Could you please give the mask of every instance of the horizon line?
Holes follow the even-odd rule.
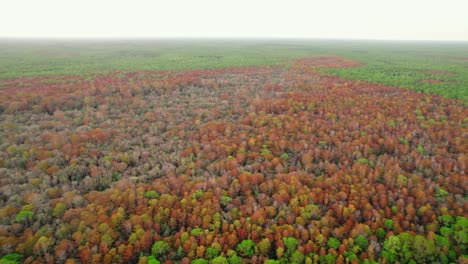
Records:
[[[462,42],[468,42],[468,39],[402,39],[380,38],[347,38],[331,37],[327,38],[323,37],[283,37],[273,36],[269,37],[265,36],[259,37],[226,36],[162,36],[121,36],[117,37],[107,36],[95,37],[73,36],[63,36],[59,37],[55,36],[0,36],[0,40],[82,40],[86,41],[95,40],[168,40],[290,40],[319,41],[368,41],[383,42],[387,41],[392,42]]]

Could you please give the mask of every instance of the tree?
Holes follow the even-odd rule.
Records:
[[[0,259],[0,264],[19,264],[23,258],[24,257],[20,254],[16,253],[11,253],[13,254],[8,254],[4,256]]]
[[[228,264],[228,260],[224,257],[223,256],[220,256],[213,258],[211,262],[213,264]]]
[[[210,262],[208,260],[200,258],[194,260],[190,263],[193,264],[209,264]]]
[[[358,235],[354,240],[356,244],[360,247],[361,250],[365,251],[367,248],[369,244],[368,239],[362,235]]]
[[[284,244],[286,247],[286,254],[287,256],[291,256],[294,252],[296,249],[298,245],[298,242],[296,238],[292,237],[284,237],[283,240]]]
[[[219,255],[220,249],[218,248],[208,247],[206,250],[206,255],[209,259],[213,259]]]
[[[413,251],[413,255],[415,260],[419,263],[431,263],[436,260],[436,256],[440,255],[439,254],[439,250],[435,245],[434,240],[430,240],[425,238],[425,237],[418,235],[414,238]]]
[[[376,236],[381,240],[383,240],[385,238],[386,234],[385,230],[382,228],[378,228],[376,231]]]
[[[170,248],[168,243],[164,241],[158,241],[154,243],[151,249],[152,255],[157,256],[155,257],[161,256],[168,252]]]
[[[335,264],[336,262],[336,257],[334,255],[330,254],[326,254],[325,256],[321,256],[320,259],[320,263],[329,264]]]
[[[154,256],[149,256],[147,260],[147,263],[150,264],[160,264],[160,260],[159,262]]]
[[[302,254],[299,250],[295,250],[293,254],[291,255],[290,259],[292,263],[303,263],[304,259],[304,254]]]
[[[337,249],[339,247],[340,243],[341,242],[337,239],[333,237],[331,237],[329,238],[327,243],[328,247],[335,249]]]
[[[26,210],[22,210],[17,214],[15,218],[16,222],[31,222],[34,217],[34,213],[32,211]]]
[[[228,260],[229,264],[242,264],[243,262],[242,258],[237,255],[234,255],[230,256]]]
[[[242,256],[247,257],[251,257],[254,255],[255,251],[255,244],[252,240],[248,239],[242,241],[238,244],[236,248],[238,253]]]
[[[382,252],[382,256],[388,261],[392,263],[397,261],[399,259],[398,256],[399,256],[402,245],[400,239],[396,236],[389,236],[384,242],[384,247]]]
[[[268,256],[269,252],[270,252],[271,244],[270,240],[267,238],[265,238],[261,240],[257,245],[258,250],[260,254],[264,256]]]

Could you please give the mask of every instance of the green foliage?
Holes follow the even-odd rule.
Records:
[[[404,175],[400,174],[397,177],[397,187],[401,188],[405,186],[407,186],[408,182],[408,178]]]
[[[241,264],[243,263],[243,259],[239,256],[237,255],[233,255],[231,256],[230,256],[228,260],[229,264]]]
[[[197,236],[203,233],[203,229],[199,228],[195,228],[191,230],[191,235],[196,236]]]
[[[117,172],[113,172],[112,175],[112,179],[113,181],[117,181],[121,179],[121,173]]]
[[[454,233],[453,234],[453,238],[456,244],[465,254],[468,248],[468,218],[462,216],[458,216],[454,225],[453,226]]]
[[[336,262],[336,256],[335,256],[331,254],[326,254],[328,255],[322,256],[320,258],[320,263],[327,264],[335,264]]]
[[[435,195],[433,196],[440,197],[445,197],[449,195],[449,193],[445,190],[441,188],[438,186],[436,186],[435,191]]]
[[[419,263],[431,263],[435,261],[437,256],[439,255],[439,250],[435,245],[434,240],[427,239],[424,237],[419,235],[414,238],[414,242],[412,246],[412,255],[414,256],[414,260]]]
[[[161,256],[165,254],[169,251],[170,248],[168,243],[164,241],[158,241],[154,243],[151,250],[152,254],[152,255],[157,256],[155,257]]]
[[[267,260],[263,263],[266,264],[280,264],[280,261],[271,259]]]
[[[151,264],[160,264],[161,262],[157,260],[154,256],[149,256],[148,258],[148,262],[146,263]]]
[[[328,247],[336,249],[339,247],[340,243],[341,242],[337,239],[333,237],[331,237],[329,238],[327,243]]]
[[[65,212],[67,208],[67,207],[65,203],[59,202],[59,204],[58,202],[53,210],[52,215],[57,218],[61,218]]]
[[[420,144],[418,144],[417,149],[416,149],[418,153],[423,154],[425,153],[425,151],[422,145]]]
[[[212,259],[211,264],[228,264],[228,261],[225,257],[221,256],[217,256],[219,257],[214,257],[216,258]]]
[[[354,240],[357,245],[364,251],[367,250],[368,245],[369,243],[367,238],[362,235],[358,235]]]
[[[412,262],[423,263],[430,263],[434,262],[438,260],[440,255],[440,251],[436,244],[434,240],[428,239],[423,236],[419,235],[413,236],[408,233],[402,233],[396,236],[391,236],[387,238],[384,242],[384,246],[383,250],[381,254],[386,260],[390,262],[394,262],[398,261],[404,263]]]
[[[452,235],[454,231],[453,230],[452,228],[446,227],[444,226],[440,228],[439,231],[441,235],[447,238]]]
[[[268,149],[268,145],[263,145],[260,151],[260,152],[262,156],[266,156],[271,155],[271,151]]]
[[[185,255],[185,253],[182,246],[179,246],[176,252],[176,259],[180,259],[184,257]]]
[[[26,210],[22,210],[16,215],[15,220],[17,222],[23,222],[32,220],[34,217],[34,213],[31,211]]]
[[[242,241],[238,244],[236,248],[237,252],[242,256],[246,257],[250,257],[254,255],[255,251],[255,244],[252,240],[248,239]]]
[[[229,204],[232,200],[232,198],[228,196],[222,196],[220,202],[223,206],[225,206]]]
[[[396,262],[400,253],[401,247],[402,247],[400,239],[396,236],[390,236],[384,241],[384,245],[382,253],[381,253],[384,258],[388,261],[392,263]]]
[[[369,164],[369,160],[365,158],[360,158],[356,161],[359,163],[364,164]]]
[[[439,222],[441,222],[444,226],[449,227],[454,223],[454,218],[450,215],[442,215],[438,217]]]
[[[300,212],[301,216],[305,218],[306,220],[317,219],[321,217],[321,213],[320,209],[317,205],[313,204],[309,204],[302,208],[300,208]]]
[[[386,234],[385,230],[382,228],[378,228],[376,231],[376,236],[381,240],[383,240],[385,238]]]
[[[204,193],[203,190],[197,189],[199,190],[196,190],[193,194],[192,192],[191,198],[195,199],[199,199],[203,194]]]
[[[449,240],[445,237],[437,235],[436,234],[435,242],[437,246],[450,248],[450,244]]]
[[[298,242],[296,238],[292,237],[285,237],[284,236],[283,241],[286,247],[286,253],[288,256],[292,254],[296,249],[298,245]]]
[[[292,254],[290,258],[292,264],[293,263],[303,263],[305,257],[304,254],[302,254],[299,250],[295,250],[293,254]]]
[[[159,194],[154,190],[150,190],[146,192],[145,192],[144,196],[149,199],[155,199],[159,198]]]
[[[384,226],[388,228],[389,229],[393,229],[394,224],[393,220],[389,219],[388,219],[384,221]]]
[[[358,258],[358,256],[352,251],[346,251],[344,254],[346,258],[346,260],[348,260],[350,262],[354,261],[353,260]]]
[[[407,139],[403,137],[400,137],[399,140],[400,143],[404,145],[409,145],[409,143]]]
[[[17,264],[21,263],[21,261],[23,257],[21,254],[16,253],[12,253],[4,256],[0,259],[0,264]]]
[[[200,259],[196,259],[191,262],[191,264],[207,264],[211,263],[209,261],[205,259],[199,258]]]
[[[211,247],[208,247],[206,250],[206,255],[208,258],[209,259],[213,259],[219,255],[220,251],[220,249]]]
[[[459,57],[460,52],[467,53],[466,48],[455,44],[452,45],[452,50],[445,52],[436,52],[438,46],[427,43],[412,45],[408,43],[399,45],[384,43],[374,45],[370,43],[364,44],[361,43],[358,48],[353,49],[342,47],[339,54],[349,58],[364,62],[364,66],[345,68],[324,69],[323,72],[334,74],[347,79],[360,80],[383,84],[392,86],[403,87],[427,93],[433,93],[448,97],[468,100],[468,93],[466,89],[462,89],[463,83],[467,82],[468,76],[467,72],[461,67],[463,64],[452,58]],[[426,82],[431,79],[441,80],[437,82]],[[332,44],[333,48],[338,48],[339,45]],[[451,58],[449,54],[455,56]]]

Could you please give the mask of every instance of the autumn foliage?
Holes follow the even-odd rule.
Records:
[[[467,156],[468,111],[463,102],[408,90],[343,79],[317,73],[315,67],[351,67],[359,64],[337,57],[324,57],[300,59],[287,66],[254,67],[176,72],[162,71],[116,72],[92,76],[61,76],[11,79],[0,81],[1,128],[0,133],[0,256],[15,257],[20,254],[24,263],[139,263],[207,261],[214,263],[262,263],[268,260],[303,263],[354,263],[365,260],[381,262],[414,261],[421,263],[459,261],[467,254]],[[409,255],[401,253],[402,249],[410,250]]]

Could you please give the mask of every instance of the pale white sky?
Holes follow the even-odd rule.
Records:
[[[294,38],[342,38],[365,39],[458,40],[468,40],[468,0],[306,0],[288,0],[284,1],[268,0],[173,0],[169,1],[149,0],[15,0],[0,0],[0,37],[70,37],[75,38],[118,37],[141,37],[145,38],[162,37],[210,37],[221,38],[225,37],[266,38],[271,37]]]

